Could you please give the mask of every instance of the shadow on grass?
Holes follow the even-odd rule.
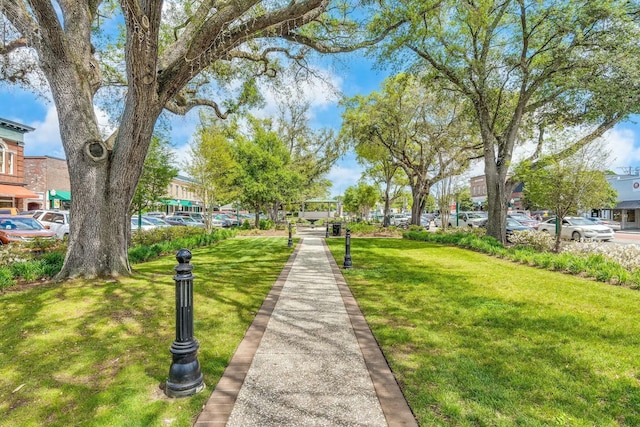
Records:
[[[637,351],[640,334],[637,292],[616,288],[577,278],[518,265],[473,252],[434,244],[390,239],[353,239],[351,249],[354,269],[343,273],[397,377],[413,410],[422,425],[545,425],[563,423],[571,425],[640,425],[640,358]],[[336,260],[341,261],[344,241],[329,241]]]
[[[165,257],[148,263],[135,265],[134,276],[116,281],[75,281],[33,288],[23,292],[6,293],[0,300],[0,310],[3,314],[0,348],[0,425],[145,425],[190,425],[218,380],[258,309],[291,253],[284,238],[259,238],[253,239],[230,239],[210,247],[194,250],[192,262],[196,278],[194,286],[194,334],[200,345],[199,358],[209,391],[187,399],[166,399],[160,387],[167,379],[171,358],[169,348],[175,338],[175,294],[173,278],[176,257]]]

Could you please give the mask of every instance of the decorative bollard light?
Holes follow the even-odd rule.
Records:
[[[351,238],[350,229],[348,228],[346,229],[345,248],[345,252],[343,268],[346,269],[351,269],[352,267],[352,261],[350,251],[350,243]]]
[[[325,238],[329,238],[329,222],[327,219],[326,225],[326,229]]]
[[[292,247],[293,246],[292,233],[292,225],[290,222],[288,225],[288,247]]]
[[[176,338],[171,347],[172,359],[165,391],[166,395],[170,397],[184,397],[193,395],[203,390],[205,386],[197,357],[197,351],[200,345],[193,336],[193,277],[192,271],[193,267],[190,263],[193,254],[187,249],[180,249],[175,257],[179,263],[175,268],[177,273],[174,277],[176,297]]]

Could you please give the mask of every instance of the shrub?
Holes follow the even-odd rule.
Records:
[[[274,228],[274,223],[272,220],[268,219],[260,219],[259,222],[259,229],[262,230],[269,230]]]
[[[474,229],[460,228],[458,229],[439,230],[435,233],[416,231],[411,230],[402,234],[404,238],[415,240],[435,242],[460,246],[540,267],[575,274],[585,273],[596,280],[639,288],[640,282],[640,247],[633,245],[609,245],[602,242],[570,242],[564,245],[562,252],[558,254],[552,252],[555,244],[555,238],[546,233],[534,232],[515,232],[511,240],[513,246],[505,248],[496,240],[488,236],[483,236]]]
[[[33,260],[14,264],[11,266],[11,270],[14,277],[18,278],[22,278],[26,281],[34,281],[43,276],[42,262],[38,260]]]
[[[43,278],[50,278],[55,276],[62,267],[67,247],[65,242],[57,241],[52,244],[46,252],[39,254],[33,250],[34,246],[17,243],[5,246],[0,246],[0,289],[14,285],[18,278],[31,282]],[[225,229],[219,229],[207,234],[203,229],[188,227],[173,227],[164,229],[136,232],[133,240],[148,244],[137,244],[129,249],[129,259],[131,263],[140,263],[177,250],[186,247],[191,248],[210,244],[235,235],[237,230]]]
[[[515,246],[527,247],[532,248],[538,251],[552,251],[555,247],[555,237],[547,233],[535,231],[515,231],[510,238],[510,242]]]
[[[11,269],[8,267],[0,267],[0,289],[2,289],[11,286],[15,283]]]

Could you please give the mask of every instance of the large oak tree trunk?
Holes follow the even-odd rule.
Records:
[[[487,234],[494,237],[503,243],[506,243],[506,223],[507,199],[510,195],[510,190],[507,196],[506,183],[506,170],[498,166],[492,161],[485,158],[485,176],[487,187],[487,201],[488,211]]]
[[[129,207],[142,171],[139,165],[144,162],[146,150],[151,140],[154,113],[150,112],[151,117],[140,120],[132,119],[121,125],[116,143],[117,150],[109,150],[105,143],[99,140],[84,141],[83,149],[68,154],[68,163],[76,166],[69,168],[72,198],[70,215],[72,219],[70,233],[69,245],[63,268],[57,277],[64,278],[80,276],[87,277],[109,276],[114,277],[131,273],[128,258],[128,243],[130,235],[130,220]]]

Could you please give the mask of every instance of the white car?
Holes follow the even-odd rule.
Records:
[[[562,226],[561,237],[565,239],[578,240],[588,239],[608,241],[614,239],[614,231],[609,227],[604,225],[596,224],[583,217],[566,217],[562,219]],[[546,232],[556,235],[556,219],[552,218],[540,223],[537,228],[539,232]]]
[[[48,210],[37,210],[32,216],[41,223],[46,228],[54,232],[55,232],[57,238],[64,239],[68,237],[70,224],[68,211]]]
[[[157,226],[153,224],[153,223],[143,217],[139,219],[137,215],[135,215],[131,217],[131,231],[146,230],[151,230],[157,227]]]
[[[405,226],[409,224],[411,218],[407,214],[397,213],[395,214],[391,214],[390,217],[390,225],[395,226]]]
[[[459,212],[457,216],[457,222],[456,219],[456,214],[454,213],[451,214],[448,223],[449,227],[454,227],[458,226],[463,227],[477,227],[481,226],[485,224],[487,219],[487,214],[484,212]]]

